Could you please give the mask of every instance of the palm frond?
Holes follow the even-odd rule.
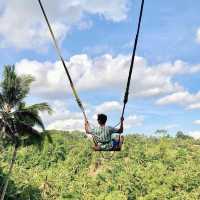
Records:
[[[14,66],[10,66],[8,65],[4,67],[4,70],[3,75],[4,73],[2,84],[1,82],[2,94],[7,104],[11,105],[12,104],[15,98],[14,95],[15,95],[15,91],[14,91],[16,84],[16,74],[14,68]],[[14,99],[13,98],[14,96]]]
[[[43,112],[45,111],[49,113],[47,114],[52,114],[53,112],[53,111],[50,106],[46,103],[44,102],[45,103],[40,103],[29,106],[23,109],[28,110],[36,112],[40,112],[38,111]]]
[[[14,132],[12,125],[7,122],[6,122],[2,120],[1,120],[0,135],[0,139],[3,139],[3,141],[15,143],[17,141],[18,135],[17,136],[16,132]]]
[[[48,131],[44,131],[43,134],[46,138],[47,136],[47,139],[49,143],[53,143],[53,140],[51,136]]]
[[[42,136],[40,132],[39,131],[35,129],[31,126],[30,125],[23,122],[19,122],[16,126],[17,132],[21,135],[29,135],[29,136],[33,135],[37,137],[41,137]]]
[[[24,109],[25,110],[19,110],[14,112],[13,114],[16,119],[17,121],[18,119],[18,123],[21,121],[30,125],[31,126],[37,125],[43,129],[44,130],[45,128],[43,123],[42,120],[38,114],[39,113],[36,113],[32,111]]]
[[[0,91],[0,110],[4,110],[3,109],[5,102],[4,97]]]
[[[4,120],[0,119],[0,137],[1,139],[4,135],[5,130],[3,121]]]
[[[30,90],[30,86],[31,84],[35,79],[34,80],[33,76],[29,75],[23,75],[18,77],[19,79],[20,88],[21,92],[19,94],[18,98],[22,100],[23,99],[26,97]]]
[[[10,113],[5,113],[7,112],[0,111],[0,130],[1,134],[5,136],[5,137],[13,140],[14,141],[16,137],[16,135],[14,129],[14,123],[13,118],[12,118]]]
[[[17,128],[19,135],[20,133],[21,138],[21,142],[26,146],[32,145],[36,145],[40,148],[38,149],[42,149],[42,145],[44,140],[44,135],[37,130],[30,126],[30,125],[23,123],[18,123]]]
[[[31,75],[17,76],[16,72],[15,71],[15,66],[13,65],[14,66],[6,65],[4,69],[4,76],[3,80],[1,84],[2,94],[4,97],[7,104],[12,108],[15,106],[25,98],[29,92],[31,83],[35,80],[33,78]]]

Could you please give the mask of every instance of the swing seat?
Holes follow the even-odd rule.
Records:
[[[112,151],[110,152],[114,151],[112,152],[117,151],[121,151],[121,148],[119,147],[113,147],[115,148],[105,149],[94,149],[94,151],[102,151],[100,152],[104,151],[107,152],[108,151]]]
[[[118,142],[113,141],[113,146],[112,147],[107,149],[105,148],[100,148],[96,149],[95,147],[93,148],[95,152],[96,151],[114,151],[112,152],[117,151],[121,151],[122,146],[124,142],[124,137],[122,136],[120,136],[120,139]],[[120,145],[120,141],[122,142]]]

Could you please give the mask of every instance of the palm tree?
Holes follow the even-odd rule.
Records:
[[[18,76],[15,70],[15,66],[10,66],[8,65],[4,67],[3,79],[0,85],[0,139],[4,141],[10,142],[14,147],[12,158],[10,164],[8,173],[1,196],[1,200],[3,200],[7,189],[9,178],[12,172],[13,166],[15,162],[18,148],[22,141],[28,140],[30,142],[36,141],[41,142],[44,137],[45,133],[44,129],[44,125],[41,118],[40,119],[39,113],[43,111],[47,111],[50,115],[52,111],[47,103],[42,103],[36,104],[29,106],[26,105],[24,100],[27,96],[30,90],[30,86],[34,79],[32,76],[28,75]],[[39,132],[36,126],[40,127],[44,132]]]

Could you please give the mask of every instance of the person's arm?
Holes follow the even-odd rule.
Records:
[[[91,130],[89,124],[89,122],[87,121],[85,121],[85,130],[87,134],[91,134]]]
[[[119,128],[111,127],[110,128],[110,133],[112,134],[119,133],[119,134],[123,133],[123,124],[124,118],[121,118],[120,127]]]
[[[124,118],[122,116],[121,120],[120,127],[117,132],[118,133],[123,133],[123,124]]]

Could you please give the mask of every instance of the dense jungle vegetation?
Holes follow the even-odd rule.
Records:
[[[103,159],[99,152],[91,152],[91,144],[85,139],[81,133],[75,132],[67,133],[69,132],[50,131],[54,143],[50,143],[45,139],[42,149],[35,145],[25,146],[21,146],[18,151],[17,157],[9,183],[5,199],[10,200],[43,200],[56,200],[68,199],[81,200],[163,200],[167,199],[186,200],[200,199],[200,141],[178,135],[175,139],[168,136],[158,138],[154,137],[148,137],[137,135],[130,135],[126,136],[124,146],[122,152],[116,152],[111,160]],[[7,173],[8,167],[12,154],[12,146],[1,143],[0,148],[0,185],[2,186]]]

